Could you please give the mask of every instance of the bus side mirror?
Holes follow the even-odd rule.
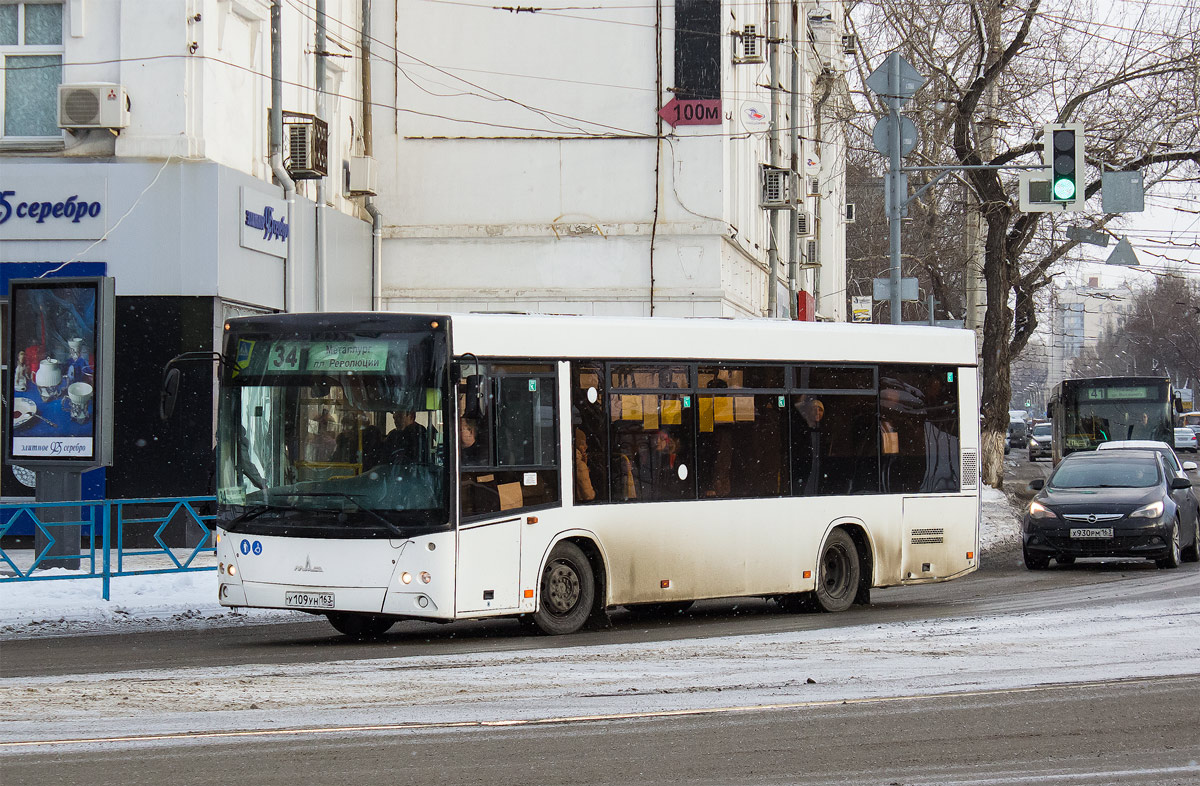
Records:
[[[169,420],[173,412],[177,399],[181,373],[177,367],[169,367],[165,370],[160,391],[159,412],[160,419],[164,421]]]
[[[486,409],[486,378],[481,375],[471,375],[466,378],[464,390],[465,403],[462,417],[478,420],[483,419]]]
[[[160,420],[166,421],[171,417],[177,400],[181,373],[177,366],[179,362],[198,361],[218,362],[223,366],[229,365],[224,356],[216,352],[193,351],[180,354],[168,361],[164,367],[162,383],[160,390],[159,411]]]

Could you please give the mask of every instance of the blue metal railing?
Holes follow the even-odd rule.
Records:
[[[203,554],[215,554],[215,547],[211,544],[213,514],[202,512],[201,506],[213,506],[215,496],[137,499],[89,500],[74,502],[19,503],[0,505],[0,539],[22,521],[30,523],[45,542],[38,548],[10,552],[0,545],[0,582],[101,578],[103,599],[110,600],[111,577],[182,572],[215,571],[216,567],[196,565],[197,558]],[[43,521],[44,510],[79,509],[81,518],[67,521]],[[63,547],[73,539],[76,528],[80,534],[78,553]],[[126,543],[138,538],[149,534],[153,545],[134,546]],[[70,566],[69,572],[49,574],[45,569]],[[178,545],[168,545],[167,539],[182,540]]]

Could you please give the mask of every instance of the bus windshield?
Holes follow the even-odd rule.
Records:
[[[1124,384],[1079,380],[1064,391],[1064,429],[1065,447],[1069,450],[1092,449],[1099,443],[1116,440],[1146,440],[1169,441],[1172,433],[1170,401],[1164,381],[1134,380]]]
[[[446,335],[428,327],[410,332],[351,331],[271,334],[255,330],[253,320],[232,321],[227,341],[218,417],[217,496],[220,525],[228,531],[313,537],[394,537],[450,527],[445,439],[447,372]]]

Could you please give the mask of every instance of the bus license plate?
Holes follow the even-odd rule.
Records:
[[[334,609],[334,593],[286,592],[285,597],[285,606],[296,608],[311,608]]]
[[[1113,536],[1113,528],[1072,528],[1069,535],[1073,539],[1111,539]]]

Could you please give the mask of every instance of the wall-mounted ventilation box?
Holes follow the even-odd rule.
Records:
[[[95,128],[118,129],[127,127],[129,123],[129,101],[124,86],[114,83],[78,83],[58,85],[58,127],[66,129],[91,129]]]
[[[852,55],[857,54],[858,43],[857,40],[857,36],[853,34],[841,35],[841,49],[843,54]]]
[[[770,210],[795,209],[801,199],[800,189],[797,174],[789,169],[785,168],[762,165],[762,191],[760,207]]]
[[[376,161],[373,157],[361,156],[354,156],[348,161],[347,182],[347,196],[373,196],[377,194],[377,168]]]
[[[759,30],[759,26],[754,24],[747,24],[739,31],[733,31],[733,50],[735,63],[765,63],[764,51],[765,49],[763,36]]]
[[[810,212],[806,210],[798,210],[796,213],[796,232],[797,236],[804,237],[812,234],[813,228],[812,216]]]
[[[845,223],[854,223],[856,220],[856,203],[845,203]]]
[[[296,179],[318,179],[328,175],[328,126],[323,120],[311,115],[285,111],[283,120],[286,150],[284,165],[290,175]]]

